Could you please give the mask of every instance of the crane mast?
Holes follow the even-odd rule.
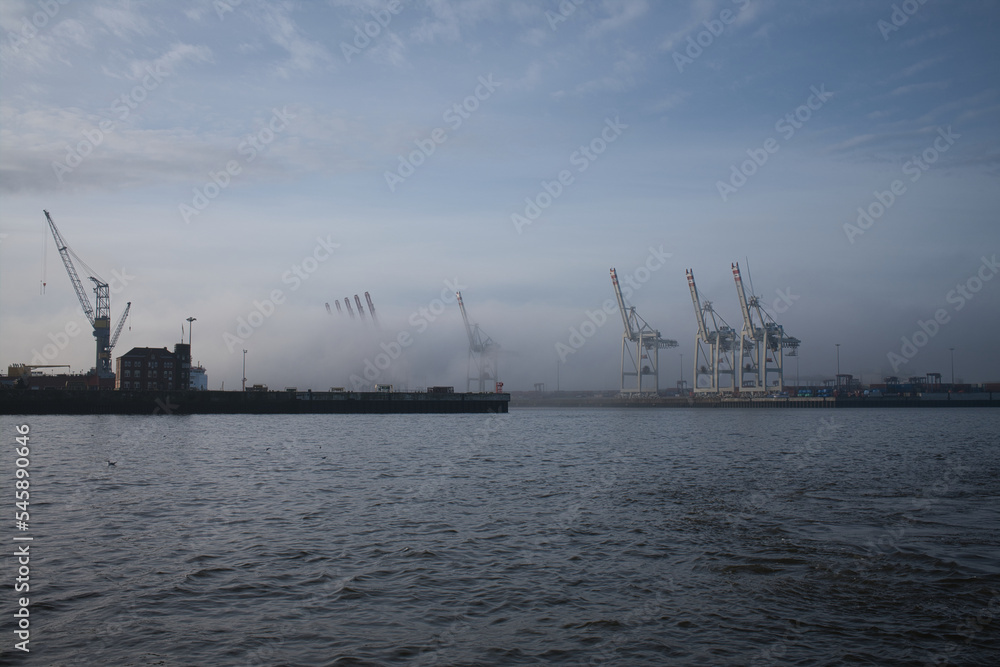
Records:
[[[477,382],[479,393],[487,391],[487,382],[498,380],[496,357],[498,345],[487,335],[480,328],[478,324],[471,324],[460,292],[455,293],[469,341],[469,353],[467,367],[467,391],[471,391],[471,385],[473,381]]]
[[[711,301],[701,302],[692,270],[688,269],[686,273],[698,324],[699,332],[695,342],[694,369],[693,373],[695,393],[717,394],[733,390],[736,384],[735,377],[734,343],[735,333],[715,311]],[[724,383],[721,376],[730,376],[730,380]]]
[[[106,378],[113,377],[111,354],[120,333],[130,306],[126,308],[116,327],[116,332],[113,339],[111,333],[110,302],[109,285],[97,276],[69,247],[62,236],[48,211],[43,211],[66,270],[85,315],[92,327],[96,343],[96,358],[95,369],[99,377]],[[74,256],[87,271],[89,280],[94,283],[95,299],[96,308],[92,306],[73,262]]]
[[[764,310],[759,298],[752,293],[748,299],[741,277],[738,263],[733,263],[732,268],[744,323],[741,339],[741,360],[738,370],[740,391],[753,394],[766,394],[769,388],[780,391],[783,387],[783,365],[784,349],[790,349],[789,355],[794,355],[800,343],[799,339],[786,335],[782,326],[776,323]],[[771,375],[777,376],[774,381],[769,380]]]
[[[621,363],[621,392],[642,394],[643,390],[643,376],[653,377],[654,392],[658,394],[658,350],[676,347],[677,341],[662,338],[659,331],[652,329],[646,321],[637,313],[635,307],[627,307],[615,269],[611,267],[610,272],[613,287],[623,322],[623,329]],[[635,385],[630,387],[626,385],[626,378],[635,377]]]

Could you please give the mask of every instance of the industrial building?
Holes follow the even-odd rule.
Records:
[[[127,391],[170,390],[187,390],[190,386],[191,363],[190,344],[177,343],[172,353],[166,348],[155,348],[137,347],[116,359],[115,389]]]

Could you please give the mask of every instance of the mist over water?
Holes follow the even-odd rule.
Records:
[[[508,415],[322,415],[135,417],[32,417],[32,651],[24,664],[302,665],[603,664],[992,664],[1000,650],[1000,498],[999,413],[994,410],[514,410]],[[4,664],[14,655],[9,638],[1,648]]]

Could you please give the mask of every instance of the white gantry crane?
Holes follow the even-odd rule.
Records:
[[[110,327],[110,295],[108,283],[99,278],[96,273],[68,247],[51,217],[48,211],[43,211],[61,257],[84,313],[93,328],[93,335],[96,340],[96,357],[95,370],[99,378],[114,377],[111,361],[111,353],[119,337],[132,303],[128,302],[112,335]],[[73,258],[86,270],[88,277],[95,285],[94,290],[96,294],[96,308],[92,306],[74,265]]]
[[[800,343],[799,339],[787,336],[782,326],[778,324],[763,310],[758,297],[752,294],[748,298],[741,276],[738,263],[733,263],[732,268],[744,323],[741,335],[740,363],[738,369],[738,383],[741,393],[766,394],[769,390],[781,392],[784,386],[783,377],[783,358],[785,349],[790,349],[789,356],[794,355]],[[777,379],[770,380],[773,374]]]
[[[657,394],[659,390],[658,373],[658,350],[677,347],[677,341],[662,338],[659,331],[652,329],[646,321],[638,315],[634,307],[627,306],[619,284],[615,268],[610,268],[610,274],[619,309],[623,320],[624,330],[622,341],[621,372],[621,393],[643,393],[643,376],[653,377],[653,391]],[[635,377],[635,385],[626,387],[626,378]]]
[[[692,270],[688,269],[686,273],[699,329],[695,345],[694,374],[694,393],[717,394],[733,392],[737,388],[735,354],[737,333],[715,311],[710,300],[701,303]]]
[[[380,330],[380,325],[375,312],[375,308],[370,293],[365,291],[365,298],[368,308],[368,313],[375,328]],[[365,313],[360,297],[356,294],[353,299],[357,309],[357,316],[362,322],[366,322]],[[355,312],[351,305],[351,301],[350,297],[345,297],[343,301],[351,320],[355,320]],[[337,314],[343,317],[344,313],[339,300],[335,300],[334,304],[337,310]],[[327,313],[332,316],[333,314],[329,301],[325,305]]]
[[[478,324],[471,324],[467,315],[463,300],[460,292],[456,292],[457,301],[460,309],[469,340],[469,353],[467,371],[467,392],[471,391],[471,383],[476,380],[479,393],[487,392],[487,382],[497,382],[497,354],[499,347],[492,339],[481,330]]]

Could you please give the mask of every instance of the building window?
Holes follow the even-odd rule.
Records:
[[[126,382],[123,383],[123,389],[127,390],[130,389],[130,383],[126,381]]]
[[[124,366],[127,368],[131,367],[131,361],[127,360],[124,361]]]
[[[153,360],[149,362],[149,367],[152,368],[157,368],[157,362],[154,360]]]
[[[172,368],[173,366],[173,362],[169,361],[168,361],[164,363],[164,367],[167,368]]]
[[[125,370],[124,373],[124,377],[131,377],[131,371],[129,370]]]

